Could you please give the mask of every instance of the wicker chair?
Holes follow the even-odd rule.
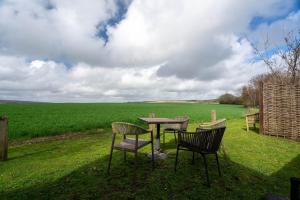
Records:
[[[183,120],[187,120],[185,122],[178,124],[167,124],[164,126],[163,137],[163,144],[165,144],[165,133],[173,133],[174,135],[175,141],[177,144],[176,133],[178,133],[180,131],[186,131],[188,126],[189,121],[189,117],[185,116],[177,116],[179,117],[175,117],[175,119]]]
[[[120,150],[124,152],[124,161],[126,161],[126,152],[133,152],[135,155],[135,168],[137,168],[137,157],[138,149],[139,149],[149,144],[151,144],[152,156],[152,168],[154,168],[154,158],[153,137],[153,131],[151,130],[147,130],[141,127],[137,126],[133,124],[121,122],[116,122],[112,123],[112,129],[113,133],[112,138],[112,142],[109,160],[107,172],[109,173],[110,169],[113,151],[115,149]],[[150,141],[146,140],[138,139],[139,135],[146,134],[150,132]],[[121,143],[117,144],[115,144],[116,133],[117,134],[121,134],[123,135],[123,139]],[[128,135],[132,135],[136,137],[134,138],[129,138],[125,137]]]
[[[226,127],[219,127],[221,128],[217,128],[208,130],[199,129],[199,131],[197,132],[179,132],[178,135],[178,139],[176,156],[175,163],[175,171],[176,173],[176,169],[178,160],[178,156],[179,150],[193,151],[193,160],[194,158],[194,152],[199,153],[202,155],[205,167],[205,170],[207,181],[208,186],[210,186],[206,157],[207,154],[215,154],[216,159],[218,168],[219,175],[221,176],[221,174],[217,152],[218,150],[224,134],[225,128]]]
[[[208,130],[217,128],[222,127],[226,127],[226,119],[224,118],[225,119],[220,119],[215,121],[209,122],[205,122],[200,124],[198,128],[196,129],[196,133],[197,132],[203,129],[204,130]],[[224,143],[223,142],[222,140],[221,143],[221,149],[224,155],[227,156]]]
[[[257,113],[247,114],[245,115],[246,125],[247,132],[249,132],[249,124],[252,124],[255,129],[256,127],[256,123],[259,123],[259,112],[255,112]]]

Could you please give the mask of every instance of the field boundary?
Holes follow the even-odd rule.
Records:
[[[89,130],[80,132],[72,132],[56,135],[39,137],[30,139],[20,139],[9,142],[9,146],[12,147],[23,145],[28,145],[33,144],[44,143],[52,141],[64,140],[75,139],[84,138],[92,134],[95,134],[104,132],[104,129],[91,129],[93,130]]]

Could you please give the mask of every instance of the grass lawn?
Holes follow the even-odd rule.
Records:
[[[219,178],[213,156],[209,160],[209,171],[212,182],[211,189],[204,185],[205,181],[204,169],[201,157],[197,159],[195,165],[191,165],[191,152],[180,152],[177,173],[174,173],[175,145],[172,133],[167,135],[167,142],[164,148],[168,155],[168,159],[157,162],[156,170],[152,171],[150,160],[143,154],[150,151],[150,147],[145,148],[139,155],[139,169],[135,175],[133,168],[133,157],[129,153],[127,163],[123,163],[122,152],[114,151],[110,177],[106,174],[106,170],[111,139],[111,130],[107,128],[103,131],[93,132],[71,139],[47,142],[36,144],[15,146],[9,148],[9,161],[0,163],[0,199],[252,199],[260,199],[265,193],[269,192],[288,195],[289,191],[289,177],[294,176],[300,177],[300,143],[260,135],[253,131],[246,133],[243,119],[230,119],[228,124],[224,140],[228,156],[226,159],[220,152],[220,162],[223,176]],[[197,123],[193,123],[189,128],[194,129]]]

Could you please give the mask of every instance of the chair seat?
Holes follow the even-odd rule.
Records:
[[[207,150],[201,149],[200,150],[199,146],[190,142],[186,142],[182,141],[179,144],[178,142],[178,147],[179,145],[182,149],[182,147],[187,150],[189,150],[193,152],[196,152],[204,154],[209,154],[210,152],[205,151]],[[216,152],[211,152],[214,153]]]
[[[177,144],[183,147],[192,148],[196,148],[199,147],[195,144],[189,141],[184,141],[182,140]]]
[[[131,138],[126,138],[128,139],[124,139],[121,143],[117,144],[114,145],[114,148],[121,150],[125,150],[134,151],[136,150],[135,145],[136,140]],[[148,141],[140,139],[138,141],[138,145],[137,149],[138,149],[146,145],[151,143],[151,141]]]
[[[179,131],[181,127],[180,128],[180,124],[168,124],[164,126],[164,131]]]
[[[172,132],[176,131],[180,131],[180,129],[178,128],[165,128],[164,131],[166,132],[170,132],[168,131]]]

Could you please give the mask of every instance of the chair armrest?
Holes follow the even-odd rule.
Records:
[[[198,131],[197,132],[198,128],[200,130],[208,130],[222,127],[226,127],[226,119],[221,119],[223,120],[217,120],[219,121],[209,123],[201,124],[199,126],[196,130],[197,133]]]
[[[222,126],[225,126],[226,122],[226,121],[225,117],[224,119],[220,119],[213,122],[206,122],[199,124],[199,128],[205,127],[206,128],[212,127],[211,128]]]
[[[259,112],[254,113],[246,114],[245,113],[245,117],[247,117],[259,115]]]

